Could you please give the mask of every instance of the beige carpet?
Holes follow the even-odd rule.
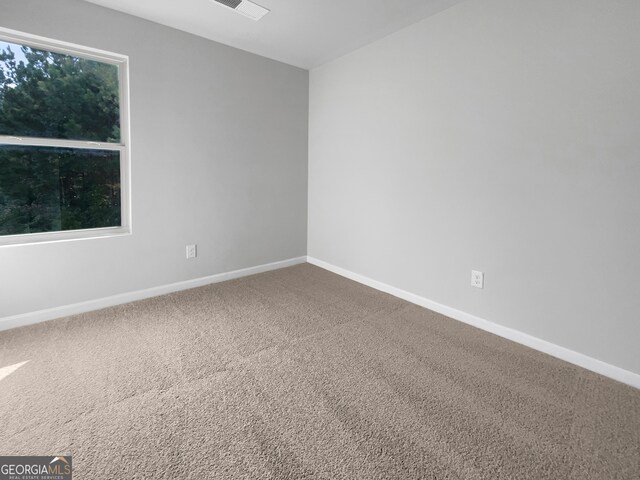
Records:
[[[313,479],[640,479],[640,395],[639,391],[342,278],[310,265],[299,266],[24,328],[0,333],[0,368],[27,362],[0,381],[0,454],[73,454],[75,479]]]

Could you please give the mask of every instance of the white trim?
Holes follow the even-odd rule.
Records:
[[[119,66],[120,110],[120,141],[126,146],[121,153],[121,182],[120,186],[121,196],[121,220],[122,226],[132,233],[133,211],[132,207],[131,154],[131,117],[130,94],[130,80],[129,57],[122,55],[121,65]]]
[[[446,316],[547,354],[615,380],[640,389],[640,374],[635,373],[546,341],[519,331],[492,322],[406,291],[328,263],[324,261],[308,256],[307,262],[375,289],[392,295]]]
[[[128,56],[94,48],[31,34],[11,29],[0,27],[0,38],[10,43],[26,45],[37,49],[55,52],[66,55],[78,55],[91,60],[118,65],[128,61]]]
[[[145,299],[179,291],[190,289],[256,274],[288,267],[307,262],[304,256],[261,265],[179,282],[121,294],[69,305],[0,318],[0,331],[78,314]]]
[[[104,150],[115,151],[122,151],[127,147],[123,144],[103,142],[85,141],[61,139],[11,136],[0,135],[0,144],[4,145],[23,146],[36,146],[78,149]]]
[[[129,227],[125,226],[108,227],[92,229],[72,230],[49,232],[43,232],[24,234],[0,236],[0,248],[11,247],[17,247],[35,244],[52,243],[103,238],[109,238],[130,235],[131,231]]]

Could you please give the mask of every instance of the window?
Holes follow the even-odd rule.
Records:
[[[130,232],[130,212],[128,138],[128,64],[127,57],[0,29],[0,245],[15,244],[105,236]]]

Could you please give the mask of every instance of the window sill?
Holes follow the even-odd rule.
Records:
[[[16,235],[0,236],[0,248],[10,246],[15,246],[72,241],[106,238],[131,235],[131,227],[109,227],[109,228],[74,230],[59,232],[48,232]]]

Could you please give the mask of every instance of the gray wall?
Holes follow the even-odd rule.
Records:
[[[630,0],[470,0],[310,72],[309,255],[385,283],[638,373],[640,365],[640,150],[640,1]],[[472,268],[486,272],[486,288],[482,291],[469,286]]]
[[[97,6],[75,0],[0,0],[0,26],[123,54],[130,56],[133,236],[0,248],[0,317],[79,302],[281,260],[306,254],[307,186],[308,72]],[[185,244],[198,243],[198,259],[185,261]]]

